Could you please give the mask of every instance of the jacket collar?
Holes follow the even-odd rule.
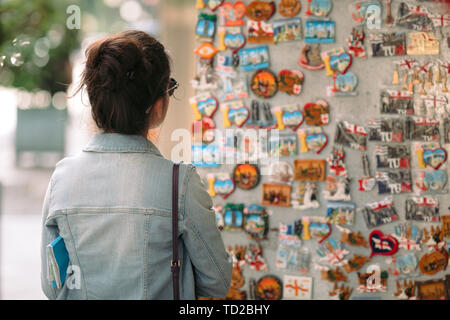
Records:
[[[142,136],[138,135],[129,135],[114,133],[95,133],[91,138],[89,142],[83,151],[88,152],[103,152],[108,153],[112,152],[123,153],[152,153],[159,156],[163,156],[158,149],[153,143]]]

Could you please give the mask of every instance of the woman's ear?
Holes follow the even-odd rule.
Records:
[[[164,120],[167,112],[168,106],[168,100],[165,96],[160,98],[154,103],[154,104],[152,108],[152,113],[151,111],[149,122],[150,120],[150,129],[155,128],[160,126]]]

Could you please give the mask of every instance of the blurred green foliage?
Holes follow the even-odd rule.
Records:
[[[65,0],[0,0],[0,86],[17,87],[31,91],[37,89],[42,89],[50,92],[65,91],[71,80],[70,54],[79,47],[79,30],[75,29],[71,30],[66,27],[66,20],[71,15],[66,13],[68,6],[72,5],[75,1]]]

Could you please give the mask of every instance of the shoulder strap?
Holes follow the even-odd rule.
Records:
[[[178,191],[179,169],[180,164],[174,164],[173,168],[172,187],[172,244],[173,254],[171,264],[171,268],[173,284],[173,296],[174,300],[180,300],[179,291],[179,281],[180,261],[178,255]]]

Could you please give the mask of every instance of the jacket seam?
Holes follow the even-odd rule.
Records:
[[[147,299],[148,295],[148,283],[147,278],[149,262],[148,259],[148,250],[147,246],[149,242],[149,236],[150,222],[149,215],[145,215],[145,228],[144,233],[143,254],[143,275],[142,273],[143,279],[143,291],[142,300],[143,300]]]
[[[72,243],[73,244],[74,252],[75,255],[80,268],[82,270],[81,265],[80,259],[79,259],[77,251],[75,244],[74,237],[68,220],[68,216],[66,214],[65,216],[66,221],[68,228],[68,230],[70,234]],[[81,274],[83,281],[85,291],[84,293],[86,301],[88,298],[86,282],[84,275],[85,274],[81,271],[81,273]]]
[[[204,246],[207,250],[208,256],[213,263],[216,267],[219,272],[221,279],[225,288],[228,288],[227,282],[224,276],[223,270],[222,270],[214,257],[214,256],[211,249],[208,245],[206,241],[201,236],[195,224],[191,222],[190,225],[192,226],[194,233],[198,239],[202,242]]]
[[[49,197],[48,210],[46,218],[46,220],[44,223],[44,228],[47,228],[46,225],[49,219],[48,220],[50,213],[51,210],[50,210],[53,198],[53,194],[54,180],[52,177],[50,180],[50,193]],[[55,288],[50,286],[51,291],[53,294],[53,299],[57,299],[57,293]],[[48,264],[47,254],[45,251],[45,256],[47,260],[47,268],[49,267]],[[46,249],[45,250],[46,252]]]

